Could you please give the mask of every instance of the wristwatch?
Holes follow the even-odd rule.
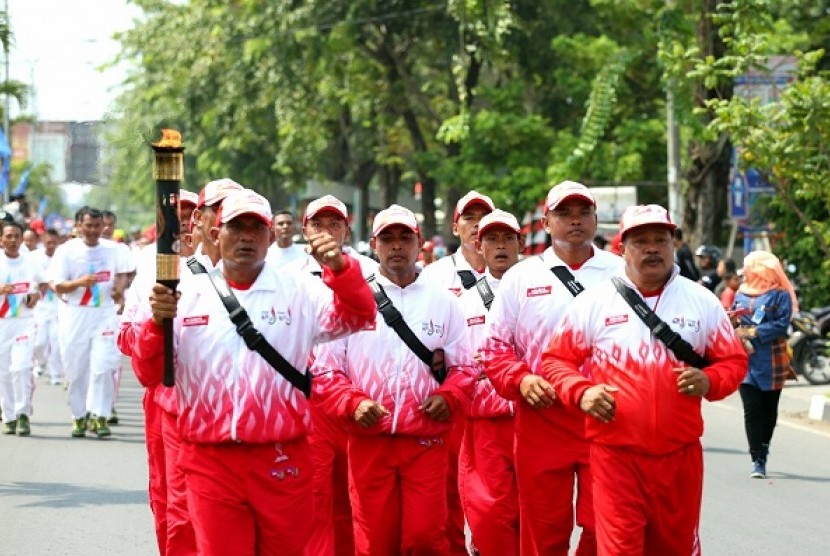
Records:
[[[749,326],[747,330],[750,338],[756,338],[757,336],[757,331],[755,326]]]

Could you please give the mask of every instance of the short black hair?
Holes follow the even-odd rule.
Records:
[[[20,231],[22,236],[24,230],[24,226],[19,223],[15,221],[10,221],[2,220],[0,223],[0,234],[4,234],[7,227],[15,227]]]
[[[683,233],[681,229],[682,228],[677,227],[674,231],[674,238],[679,241],[683,241]]]
[[[114,212],[113,212],[109,210],[102,210],[101,213],[101,217],[104,218],[112,218],[114,225],[117,221],[117,217]]]
[[[593,241],[595,245],[601,249],[605,249],[608,243],[608,240],[604,237],[603,236],[598,234],[594,237]]]
[[[273,216],[274,220],[277,216],[281,216],[283,215],[290,216],[295,221],[295,217],[293,213],[289,210],[281,210],[274,213]]]
[[[102,218],[102,214],[100,210],[85,205],[76,211],[75,216],[75,222],[78,224],[83,221],[84,216],[89,216],[94,219],[98,219]]]
[[[722,259],[724,266],[726,275],[731,274],[736,274],[737,270],[736,261],[730,258]]]
[[[45,235],[49,235],[57,237],[60,237],[60,233],[54,228],[50,228],[45,231]]]

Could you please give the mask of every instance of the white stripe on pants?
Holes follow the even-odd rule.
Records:
[[[119,352],[116,344],[117,324],[117,316],[113,307],[88,307],[68,306],[59,315],[60,348],[68,381],[69,404],[74,418],[84,417],[87,412],[94,415],[108,418],[111,413],[114,389],[114,372],[119,362]]]
[[[54,314],[49,317],[43,319],[36,317],[37,327],[37,339],[35,347],[35,358],[39,363],[47,368],[50,378],[54,382],[59,381],[63,376],[62,362],[60,356],[60,350],[58,342],[58,329],[57,318]]]
[[[33,354],[36,330],[33,318],[9,318],[0,320],[0,406],[2,410],[4,423],[15,419],[21,414],[32,416],[32,400],[35,381],[33,373]]]

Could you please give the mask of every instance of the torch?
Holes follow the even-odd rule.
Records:
[[[184,148],[181,142],[181,134],[175,130],[162,129],[162,140],[151,145],[154,152],[153,177],[156,184],[157,232],[156,281],[175,291],[179,281],[179,241],[180,228],[178,212],[180,184],[184,177],[183,156]],[[163,383],[166,387],[175,385],[174,368],[174,336],[172,319],[163,319],[164,345],[164,366]]]

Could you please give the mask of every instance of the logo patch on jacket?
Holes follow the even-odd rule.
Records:
[[[269,310],[263,310],[261,313],[261,320],[265,321],[269,326],[275,323],[277,318],[276,313],[273,307]]]
[[[437,335],[442,338],[444,334],[444,325],[435,324],[431,319],[428,323],[426,322],[422,323],[422,331],[426,333],[429,336]]]
[[[696,319],[687,318],[680,316],[682,317],[676,317],[672,319],[672,324],[678,325],[679,328],[682,329],[688,328],[696,332],[700,331],[701,327],[700,320]]]
[[[628,314],[623,314],[621,315],[617,315],[609,316],[605,318],[605,326],[610,326],[629,322],[628,321]]]
[[[469,326],[473,326],[485,324],[485,315],[481,315],[477,316],[471,317],[467,319],[467,325]]]
[[[208,324],[209,320],[209,315],[202,315],[198,316],[185,317],[182,322],[182,325],[186,327],[193,326],[203,326]]]
[[[549,286],[543,286],[528,288],[527,291],[527,297],[535,297],[539,296],[550,295],[552,290],[552,286],[548,285]]]

